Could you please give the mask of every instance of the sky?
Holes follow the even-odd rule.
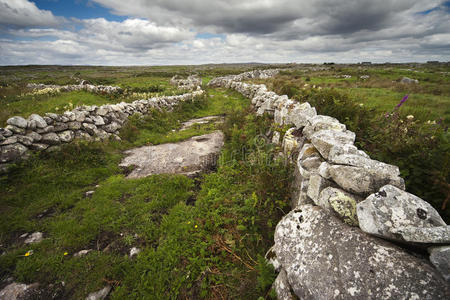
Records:
[[[0,0],[0,65],[47,64],[74,65],[160,65],[257,62],[268,63],[321,63],[325,62],[348,63],[371,61],[376,63],[393,62],[425,62],[431,60],[450,61],[450,1],[432,0],[221,0]]]

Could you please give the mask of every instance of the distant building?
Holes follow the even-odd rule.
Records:
[[[359,64],[364,65],[370,65],[373,63],[371,62],[362,62]]]

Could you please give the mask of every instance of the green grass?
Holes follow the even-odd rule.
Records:
[[[411,93],[406,103],[402,106],[401,110],[403,115],[413,115],[418,121],[423,122],[437,120],[441,118],[446,120],[446,122],[450,123],[450,100],[448,96],[441,96],[426,94]],[[395,107],[406,94],[403,92],[398,92],[382,88],[350,88],[346,89],[339,89],[340,91],[348,93],[352,99],[361,103],[369,109],[374,109],[377,113],[381,114],[392,111]]]
[[[268,118],[255,118],[247,108],[250,102],[234,92],[222,90],[210,90],[211,98],[184,103],[170,113],[153,112],[146,118],[133,117],[128,128],[124,128],[121,134],[123,142],[91,143],[82,142],[68,145],[59,152],[37,155],[18,165],[7,175],[0,176],[1,200],[0,244],[5,254],[0,257],[0,279],[12,276],[19,282],[38,282],[44,287],[65,281],[62,298],[78,299],[109,284],[115,286],[110,299],[126,299],[229,298],[245,299],[266,296],[275,274],[265,263],[262,257],[272,243],[274,227],[288,205],[289,171],[282,162],[265,164],[267,155],[277,150],[268,145],[265,149],[254,147],[253,138],[266,131],[270,123]],[[226,134],[226,143],[217,173],[206,174],[201,180],[175,175],[158,175],[140,179],[125,179],[122,170],[117,167],[124,149],[145,143],[150,134],[154,143],[176,141],[214,129],[214,125],[205,125],[178,132],[181,120],[226,113],[226,123],[220,127]],[[16,240],[23,232],[43,231],[46,237],[42,243],[26,246]],[[142,251],[134,260],[126,257],[132,247],[139,247]],[[78,258],[72,255],[81,249],[94,249],[88,255]],[[84,197],[87,190],[96,190],[91,198]],[[28,250],[33,250],[32,256],[23,256]],[[192,199],[196,199],[195,205],[186,205]],[[241,149],[247,149],[245,156]]]

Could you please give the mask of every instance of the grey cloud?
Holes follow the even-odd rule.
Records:
[[[55,17],[50,11],[41,10],[32,2],[25,0],[15,0],[11,1],[5,0],[0,0],[0,26],[15,27],[15,28],[26,27],[53,27],[58,25],[63,19]]]

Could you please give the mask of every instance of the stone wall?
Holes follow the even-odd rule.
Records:
[[[450,261],[450,230],[434,208],[418,197],[406,192],[398,167],[374,160],[354,145],[355,135],[335,118],[317,114],[315,108],[308,103],[301,103],[267,90],[266,86],[250,84],[240,81],[251,78],[265,78],[275,75],[277,71],[267,70],[217,78],[211,81],[208,85],[233,89],[250,98],[258,115],[269,113],[277,124],[292,126],[282,138],[282,150],[295,163],[295,179],[292,183],[292,210],[276,225],[275,244],[266,257],[280,273],[275,282],[274,286],[280,299],[290,299],[292,291],[301,299],[359,298],[364,299],[435,299],[449,297]],[[272,141],[278,141],[281,137],[275,136]],[[429,259],[425,254],[427,249],[430,254]]]
[[[129,117],[135,113],[146,114],[150,108],[169,109],[181,102],[189,100],[202,95],[204,92],[200,90],[195,92],[174,96],[165,96],[152,98],[145,100],[138,100],[131,103],[122,102],[117,104],[98,106],[81,106],[61,114],[47,113],[43,116],[33,114],[26,119],[19,116],[12,117],[6,121],[8,125],[4,128],[0,128],[0,171],[5,171],[11,163],[28,156],[29,151],[51,151],[57,149],[61,144],[68,143],[77,138],[102,140],[111,137],[119,139],[118,132]]]
[[[201,90],[202,80],[199,76],[195,75],[191,75],[189,76],[185,79],[177,75],[176,75],[171,78],[170,83],[180,89],[193,91],[194,90]]]
[[[27,85],[27,88],[34,89],[32,90],[54,89],[65,92],[70,91],[85,91],[97,93],[108,94],[119,93],[123,92],[122,88],[115,86],[94,85],[90,84],[83,80],[80,85],[66,85],[62,86],[58,85],[53,85],[37,84],[31,83]]]

